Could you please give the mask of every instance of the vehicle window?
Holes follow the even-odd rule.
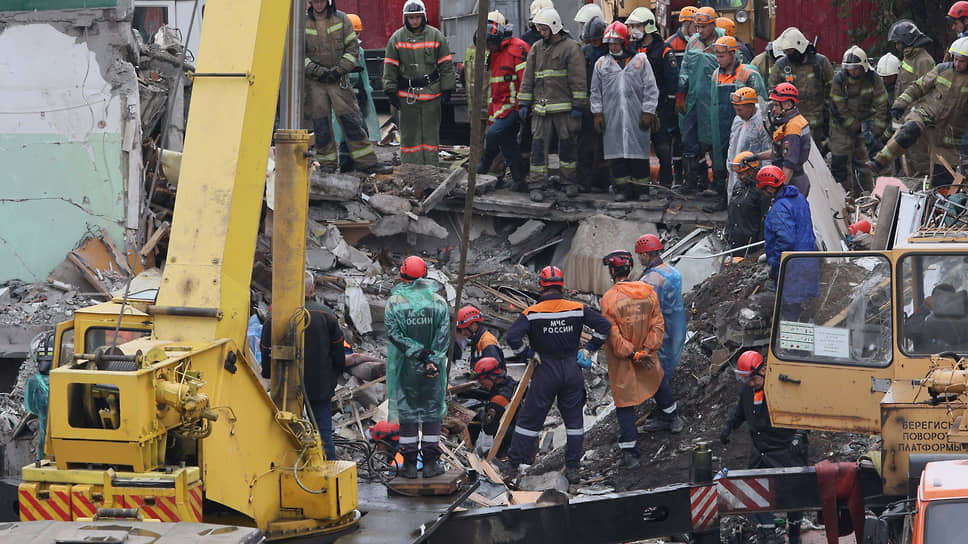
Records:
[[[950,351],[964,353],[968,347],[968,258],[964,255],[941,255],[907,254],[899,262],[903,305],[903,314],[900,318],[900,347],[903,352],[912,355],[926,355]]]
[[[91,327],[85,333],[85,337],[84,348],[86,353],[93,353],[96,348],[106,345],[120,345],[132,340],[143,337],[148,336],[151,331],[135,329],[121,329],[117,331],[117,338],[115,342],[115,329],[112,327]]]
[[[702,4],[700,5],[713,7],[718,12],[724,10],[737,10],[746,6],[747,0],[707,0],[700,3]]]
[[[891,269],[889,260],[880,255],[824,255],[798,256],[785,260],[778,282],[778,299],[774,318],[773,351],[781,359],[794,362],[826,363],[870,367],[887,367],[892,361],[892,328]]]
[[[924,544],[947,544],[964,541],[964,521],[968,515],[968,501],[957,501],[952,500],[930,503],[926,508],[925,515]]]
[[[73,360],[74,350],[74,329],[72,328],[63,331],[60,338],[59,355],[59,359],[56,363],[58,367],[66,364],[70,364]]]

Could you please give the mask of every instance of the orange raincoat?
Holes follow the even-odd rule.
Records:
[[[613,324],[605,347],[609,378],[612,393],[616,407],[635,406],[652,397],[658,389],[663,377],[663,371],[658,360],[658,350],[662,343],[664,334],[664,321],[656,293],[650,285],[637,281],[621,281],[612,286],[604,295],[601,302],[602,314]],[[647,362],[635,364],[630,357],[634,351],[644,351],[648,353]]]

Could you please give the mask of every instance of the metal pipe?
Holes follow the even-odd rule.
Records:
[[[292,0],[289,24],[280,85],[279,104],[279,129],[299,129],[302,123],[303,61],[304,56],[305,24],[305,3],[301,0]],[[364,52],[361,47],[360,54]]]
[[[153,305],[147,305],[146,312],[150,315],[163,315],[189,317],[199,317],[220,319],[224,316],[218,308],[204,307],[173,306]]]

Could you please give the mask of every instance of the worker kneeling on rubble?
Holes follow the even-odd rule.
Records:
[[[450,340],[448,307],[445,299],[440,295],[441,285],[425,277],[427,272],[426,263],[419,257],[411,256],[406,258],[400,268],[401,283],[395,286],[386,304],[385,318],[386,332],[388,338],[387,387],[390,420],[400,423],[400,449],[405,461],[400,473],[404,478],[416,479],[418,452],[422,453],[424,478],[429,478],[445,472],[439,462],[440,452],[439,441],[442,419],[446,412],[446,357]],[[422,444],[418,444],[418,432],[422,429]]]
[[[594,126],[597,131],[604,134],[604,158],[610,161],[614,178],[613,189],[617,201],[638,198],[638,188],[645,192],[649,174],[649,160],[651,145],[650,135],[660,129],[660,122],[656,115],[659,93],[648,56],[629,49],[629,31],[622,22],[614,22],[606,28],[603,40],[610,53],[596,60],[591,85],[591,110],[594,116]]]
[[[772,427],[764,389],[766,370],[766,362],[758,352],[750,350],[740,355],[735,372],[737,379],[744,384],[738,400],[721,433],[720,440],[724,445],[729,443],[729,435],[745,422],[749,427],[752,444],[748,469],[802,466],[807,464],[808,443],[807,431]],[[777,544],[773,513],[757,513],[752,516],[757,526],[757,544]],[[800,522],[803,512],[789,512],[787,516],[788,524],[788,544],[800,544]]]
[[[469,344],[471,349],[469,360],[472,367],[480,359],[484,357],[490,357],[497,360],[502,369],[506,369],[503,351],[498,344],[497,338],[483,324],[484,319],[480,310],[471,305],[467,305],[458,310],[456,340],[459,350]],[[460,358],[460,355],[455,355],[455,358]]]
[[[512,478],[525,469],[524,463],[533,461],[537,440],[552,402],[556,401],[566,428],[565,475],[571,484],[580,481],[580,464],[583,447],[583,407],[586,399],[585,382],[580,365],[586,368],[591,365],[592,354],[599,349],[608,336],[611,325],[600,313],[581,303],[563,299],[564,278],[560,267],[548,266],[541,270],[539,280],[541,291],[539,302],[525,309],[506,334],[508,344],[518,356],[528,359],[536,358],[537,367],[534,371],[528,395],[519,414],[506,464],[499,463],[503,476]],[[593,328],[592,339],[579,351],[583,325]],[[529,337],[530,346],[523,343],[525,334]]]
[[[473,370],[481,389],[487,393],[486,402],[471,422],[468,428],[476,450],[482,455],[486,455],[499,429],[502,417],[518,386],[518,382],[510,377],[503,365],[493,357],[483,357],[473,364]],[[505,457],[511,443],[512,433],[506,433],[497,452],[497,457]],[[517,418],[516,412],[507,428],[513,427]]]
[[[622,452],[622,459],[619,466],[630,468],[638,466],[640,453],[637,447],[638,434],[635,421],[634,408],[654,395],[662,382],[663,370],[658,358],[658,352],[664,336],[664,322],[657,295],[651,286],[643,282],[629,280],[633,264],[632,254],[627,251],[615,251],[605,256],[602,263],[608,267],[614,285],[603,295],[601,302],[602,313],[612,325],[605,348],[609,382],[615,405],[620,428],[619,445]]]
[[[356,97],[348,80],[348,74],[356,69],[361,51],[359,41],[352,22],[345,13],[336,9],[335,0],[312,0],[307,15],[305,31],[305,75],[307,90],[307,114],[314,122],[316,158],[322,171],[331,173],[338,170],[337,149],[333,133],[330,112],[334,112],[346,138],[349,149],[356,166],[360,171],[386,173],[392,169],[378,164],[374,149],[369,141],[363,118]]]

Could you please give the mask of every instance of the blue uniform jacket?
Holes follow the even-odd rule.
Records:
[[[652,286],[657,294],[665,323],[665,328],[663,342],[658,353],[659,360],[666,374],[671,376],[679,362],[685,342],[686,332],[686,318],[682,294],[682,283],[681,274],[673,267],[665,263],[661,263],[646,270],[640,280]]]
[[[775,197],[772,206],[767,214],[764,226],[765,250],[770,269],[771,278],[776,279],[779,269],[781,253],[785,251],[816,251],[816,243],[809,206],[805,198],[795,186],[788,185],[783,187]]]
[[[530,349],[538,353],[542,358],[555,359],[576,359],[579,348],[583,324],[590,326],[594,332],[590,341],[584,347],[590,351],[598,350],[606,339],[611,328],[611,323],[597,311],[588,307],[581,303],[564,299],[562,294],[551,292],[541,296],[539,302],[526,309],[519,317],[508,331],[506,337],[508,344],[516,354],[528,356],[529,347],[523,343],[523,337],[527,334],[529,338]]]

